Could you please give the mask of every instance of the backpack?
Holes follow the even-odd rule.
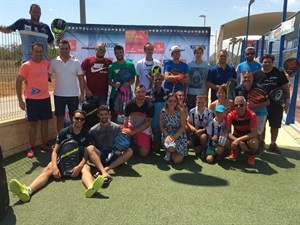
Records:
[[[86,100],[82,105],[82,111],[83,109],[86,113],[86,117],[85,119],[84,128],[86,128],[88,130],[99,122],[99,119],[97,115],[98,103],[94,100]]]

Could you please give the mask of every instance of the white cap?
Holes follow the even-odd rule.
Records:
[[[177,50],[178,52],[178,50],[181,51],[181,49],[176,45],[174,46],[172,46],[171,49],[171,53],[174,53],[172,52]]]

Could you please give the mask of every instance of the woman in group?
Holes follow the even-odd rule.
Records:
[[[162,142],[165,147],[166,151],[165,160],[169,161],[172,159],[174,163],[178,164],[182,162],[184,158],[188,153],[187,142],[187,137],[185,132],[186,118],[185,110],[178,106],[178,99],[176,93],[171,93],[167,96],[164,108],[160,111],[160,128],[163,135],[162,138]]]
[[[233,101],[227,98],[226,86],[221,85],[218,89],[216,94],[218,99],[214,101],[210,104],[209,109],[214,112],[217,105],[223,105],[226,109],[225,117],[233,108],[234,110],[234,105]]]

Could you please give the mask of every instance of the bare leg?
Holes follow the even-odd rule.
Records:
[[[87,152],[89,158],[92,162],[94,164],[104,177],[110,177],[110,176],[104,168],[101,162],[100,157],[100,153],[98,149],[97,149],[92,145],[91,145],[86,148]]]
[[[35,145],[37,130],[38,121],[34,122],[29,122],[29,141],[32,146],[34,146]]]
[[[111,169],[113,169],[119,166],[128,161],[128,160],[133,154],[133,150],[131,148],[127,148],[129,149],[125,150],[123,154],[119,156],[116,160],[111,163],[111,164],[104,168],[107,172]]]
[[[64,128],[64,116],[57,116],[57,132],[58,132],[62,129]]]
[[[48,121],[50,120],[41,120],[41,133],[42,141],[48,141]]]
[[[53,172],[52,163],[51,161],[47,166],[47,167],[44,168],[42,172],[29,186],[31,188],[32,192],[32,193],[36,191],[45,185],[46,185],[49,179],[52,175]]]
[[[86,164],[85,164],[81,172],[82,174],[82,182],[86,188],[89,188],[90,186],[93,182],[93,177],[90,170],[90,166]]]
[[[271,126],[270,130],[271,136],[271,143],[275,143],[276,141],[278,136],[279,128],[272,128]]]

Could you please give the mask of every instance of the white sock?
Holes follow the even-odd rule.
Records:
[[[29,187],[27,187],[27,189],[30,196],[32,193],[32,189]]]

